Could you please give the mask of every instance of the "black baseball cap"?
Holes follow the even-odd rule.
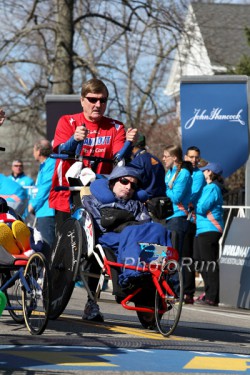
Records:
[[[144,135],[140,133],[139,132],[137,140],[134,144],[134,147],[145,147],[146,145],[146,139]]]

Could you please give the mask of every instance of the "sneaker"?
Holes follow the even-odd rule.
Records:
[[[102,322],[104,322],[104,319],[99,307],[97,303],[91,300],[89,300],[88,302],[87,300],[82,318],[84,320]]]
[[[204,301],[205,299],[205,293],[201,293],[203,294],[199,295],[199,297],[195,298],[195,302],[198,301]]]
[[[194,299],[192,295],[185,295],[184,298],[184,303],[187,304],[194,304]]]
[[[150,313],[137,311],[137,315],[141,324],[145,329],[154,330],[156,326],[155,314],[154,313]]]
[[[201,305],[205,306],[203,305],[210,306],[218,306],[218,303],[215,302],[208,299],[199,299],[201,300],[196,300],[195,303],[195,305]]]

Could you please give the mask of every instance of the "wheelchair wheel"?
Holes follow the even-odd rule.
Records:
[[[163,296],[160,296],[158,291],[156,289],[155,300],[155,318],[157,327],[159,331],[163,336],[167,337],[171,335],[174,331],[179,321],[181,313],[182,308],[183,296],[183,283],[182,274],[179,263],[175,261],[169,261],[165,266],[160,276],[159,281],[161,287],[163,292]],[[166,291],[164,287],[164,283],[168,284],[175,295],[173,296],[169,296]]]
[[[5,293],[7,300],[7,307],[8,312],[15,322],[21,324],[25,322],[24,318],[22,304],[22,296],[21,283],[20,279],[18,279],[12,283],[14,284],[10,286],[9,287],[5,292]],[[4,274],[4,278],[7,280],[10,279],[17,270],[11,270]]]
[[[34,253],[29,259],[24,271],[24,276],[30,290],[26,289],[25,284],[22,288],[22,296],[24,317],[26,325],[28,329],[32,335],[37,335],[42,334],[45,329],[47,325],[49,313],[49,307],[50,305],[49,300],[50,296],[49,277],[49,269],[47,263],[43,254],[39,253]]]
[[[51,285],[50,310],[49,319],[57,319],[62,314],[65,309],[72,294],[74,288],[79,266],[82,249],[82,245],[83,231],[79,222],[73,218],[69,218],[62,225],[55,245],[52,251],[50,266],[51,280]]]

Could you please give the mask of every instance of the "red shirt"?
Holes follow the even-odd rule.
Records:
[[[77,126],[85,125],[89,132],[87,138],[84,140],[80,155],[103,157],[113,159],[114,155],[123,147],[125,140],[125,130],[124,125],[120,122],[111,118],[104,117],[97,123],[89,122],[82,112],[77,114],[62,116],[59,120],[56,128],[53,146],[53,151],[58,152],[58,146],[63,143],[69,140],[73,135]],[[65,174],[74,161],[65,161],[58,159],[56,163],[54,174],[52,180],[52,187],[50,192],[49,201],[50,207],[63,212],[70,212],[69,200],[70,192],[68,191],[55,192],[54,187],[59,186],[68,186]],[[100,163],[97,167],[96,173],[109,174],[113,167],[112,163]],[[90,167],[89,161],[85,160],[83,162],[83,166]]]

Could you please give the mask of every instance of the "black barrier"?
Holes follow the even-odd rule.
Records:
[[[221,303],[235,307],[250,309],[250,239],[249,235],[250,227],[250,220],[246,218],[235,218],[233,220],[228,232],[223,248],[220,260],[220,301]]]
[[[55,129],[58,121],[60,117],[67,114],[71,114],[78,113],[82,112],[82,109],[80,101],[80,95],[46,95],[45,98],[46,105],[47,127],[47,138],[51,141],[54,137]]]

